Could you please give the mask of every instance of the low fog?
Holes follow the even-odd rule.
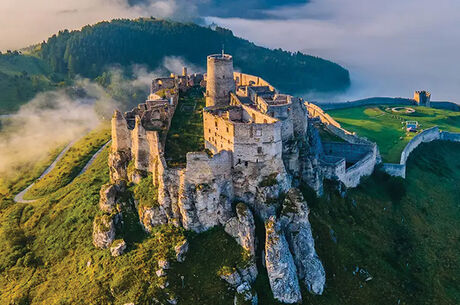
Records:
[[[460,31],[459,22],[460,0],[407,0],[403,1],[395,0],[315,0],[301,7],[279,9],[265,12],[274,16],[271,20],[255,20],[232,18],[206,18],[209,23],[213,22],[233,30],[234,34],[248,39],[258,44],[272,48],[280,47],[292,51],[300,51],[337,62],[350,70],[353,85],[351,90],[342,96],[328,99],[342,101],[371,96],[397,96],[410,97],[414,90],[430,90],[434,100],[449,100],[459,103],[460,79],[458,54],[460,54]]]
[[[87,79],[78,79],[72,87],[40,93],[6,120],[2,120],[3,125],[0,131],[0,176],[4,176],[13,169],[24,164],[44,158],[52,149],[69,142],[85,134],[90,130],[95,128],[105,119],[110,119],[114,109],[125,111],[144,101],[148,94],[152,79],[156,77],[168,75],[168,72],[179,73],[184,65],[189,67],[190,73],[201,71],[200,67],[187,64],[181,57],[165,57],[161,67],[154,71],[148,71],[145,67],[137,65],[132,67],[128,72],[132,77],[128,79],[120,68],[113,68],[107,71],[110,76],[109,84],[104,88],[98,84]]]

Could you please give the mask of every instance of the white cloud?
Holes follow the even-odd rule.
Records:
[[[185,0],[149,0],[130,7],[127,0],[34,0],[0,0],[0,50],[17,49],[46,40],[51,35],[63,29],[78,29],[85,25],[116,18],[159,17],[174,17],[178,19],[189,19],[196,15],[196,7],[194,3],[189,3]]]
[[[350,70],[354,87],[345,98],[354,98],[370,96],[410,96],[414,89],[424,89],[432,91],[434,99],[447,99],[460,102],[458,95],[460,80],[458,53],[460,55],[460,29],[458,25],[460,6],[460,2],[456,0],[401,0],[316,0],[299,8],[283,8],[267,12],[277,17],[269,20],[256,20],[209,18],[207,20],[232,29],[236,35],[241,36],[264,46],[275,48],[281,47],[293,51],[301,50],[306,53],[330,59],[343,65]]]

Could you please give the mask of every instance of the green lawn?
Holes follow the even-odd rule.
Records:
[[[359,136],[363,136],[377,143],[384,162],[399,163],[401,153],[405,146],[415,134],[406,132],[404,128],[403,122],[407,120],[413,121],[417,121],[421,124],[420,128],[425,129],[435,126],[439,126],[441,130],[446,130],[454,132],[460,132],[460,112],[456,112],[423,107],[413,107],[417,112],[410,114],[396,114],[391,112],[390,108],[395,106],[369,106],[335,110],[328,111],[328,113],[342,125],[342,127],[350,131],[356,132]]]
[[[203,120],[202,111],[205,105],[205,100],[203,96],[203,89],[199,87],[194,87],[184,94],[181,93],[177,107],[174,116],[172,120],[170,129],[167,135],[165,147],[165,156],[168,166],[174,167],[179,166],[184,166],[186,162],[186,152],[201,151],[204,149],[203,129]]]

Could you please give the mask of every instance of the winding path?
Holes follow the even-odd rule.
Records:
[[[27,200],[23,198],[29,189],[33,187],[33,185],[54,169],[56,165],[62,158],[65,154],[75,143],[79,139],[76,139],[69,143],[59,154],[50,166],[42,173],[38,179],[37,179],[31,184],[26,188],[19,193],[14,197],[14,201],[18,203],[31,203],[36,201],[39,199]],[[98,155],[102,152],[105,147],[111,143],[111,140],[106,143],[94,154],[81,171],[70,183],[75,179],[87,171],[94,161]]]

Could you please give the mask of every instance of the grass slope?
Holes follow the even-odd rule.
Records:
[[[333,110],[327,112],[341,124],[343,128],[357,133],[377,143],[384,162],[399,163],[401,153],[405,146],[416,133],[406,133],[402,122],[407,120],[420,122],[422,130],[435,126],[439,126],[441,130],[446,130],[456,132],[460,132],[460,112],[455,112],[447,110],[443,110],[424,107],[413,107],[417,112],[410,114],[396,114],[386,109],[393,106],[366,106],[361,107]]]
[[[28,204],[15,204],[9,197],[1,200],[0,219],[0,304],[123,304],[133,302],[137,304],[150,304],[154,298],[164,305],[170,297],[178,297],[185,301],[181,304],[197,304],[195,300],[200,300],[200,304],[216,304],[216,300],[222,300],[222,304],[232,304],[233,294],[216,274],[224,267],[230,268],[244,264],[248,258],[240,246],[219,227],[202,234],[191,234],[180,229],[169,226],[156,227],[150,236],[146,235],[140,226],[136,211],[123,212],[125,231],[116,238],[124,238],[128,244],[127,253],[117,258],[113,258],[108,250],[98,250],[92,244],[92,221],[99,212],[99,190],[109,179],[107,160],[108,156],[108,147],[97,158],[89,170],[55,192],[35,202]],[[158,259],[167,259],[173,261],[175,247],[187,234],[190,245],[190,252],[184,264],[174,264],[173,269],[168,274],[169,287],[162,289],[158,288],[165,281],[156,276],[157,264]],[[146,190],[133,190],[138,194],[143,194]],[[92,134],[93,142],[98,134]],[[182,274],[184,278],[184,288],[182,288]]]
[[[149,236],[143,233],[136,219],[136,213],[124,216],[129,227],[122,237],[128,241],[128,252],[117,258],[111,257],[109,251],[95,249],[91,242],[92,222],[98,211],[99,191],[101,186],[108,182],[107,148],[85,174],[48,196],[30,204],[16,204],[6,198],[2,199],[0,207],[0,304],[122,304],[126,303],[149,304],[154,297],[164,304],[169,297],[176,297],[184,304],[232,304],[233,293],[217,276],[218,271],[246,263],[247,256],[231,237],[219,227],[202,234],[193,234],[168,226],[159,227]],[[459,280],[460,264],[458,260],[460,231],[459,221],[460,182],[460,143],[434,142],[422,145],[413,152],[408,160],[407,181],[377,173],[365,180],[360,187],[350,190],[344,199],[328,187],[324,198],[317,198],[307,189],[303,189],[311,210],[310,218],[318,252],[326,268],[327,287],[323,296],[312,296],[304,291],[304,304],[423,304],[457,304],[460,297]],[[157,288],[161,281],[155,274],[158,259],[171,258],[174,254],[173,247],[185,237],[190,241],[190,249],[185,262],[181,264],[174,263],[168,273],[169,286],[164,290]],[[272,298],[265,273],[261,272],[256,284],[260,304],[276,304]],[[150,190],[138,190],[142,194]]]
[[[205,105],[205,100],[203,96],[203,89],[199,87],[195,87],[186,93],[181,93],[178,104],[167,135],[165,147],[165,155],[168,166],[184,166],[186,162],[186,152],[201,151],[204,149],[203,129],[203,116],[202,111]]]
[[[25,199],[34,199],[51,193],[66,185],[74,179],[81,171],[86,164],[91,158],[93,154],[97,152],[110,138],[110,128],[105,124],[104,126],[92,131],[74,144],[65,154],[61,160],[57,163],[55,168],[36,183],[24,196]]]

